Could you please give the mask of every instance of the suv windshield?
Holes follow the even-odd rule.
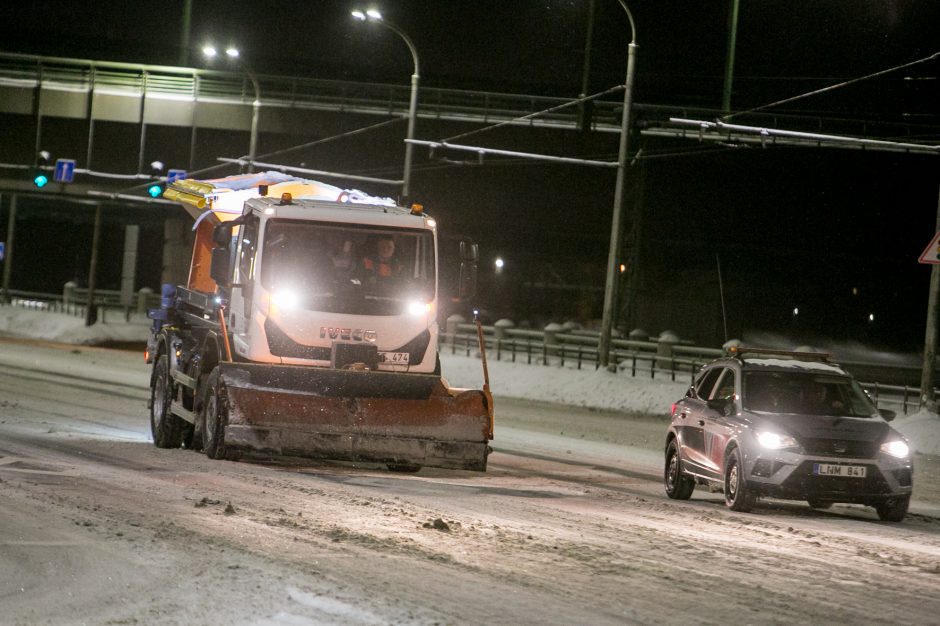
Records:
[[[344,226],[306,221],[272,220],[267,223],[260,269],[262,286],[275,293],[288,289],[302,308],[326,312],[371,315],[396,315],[407,311],[408,304],[416,301],[425,303],[435,297],[435,263],[432,233],[426,230],[391,229],[363,226]]]
[[[848,377],[828,375],[808,372],[749,371],[744,374],[743,387],[743,405],[746,410],[763,412],[862,417],[872,417],[878,414],[871,401],[855,380]]]

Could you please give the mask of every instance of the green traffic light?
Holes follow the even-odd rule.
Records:
[[[33,182],[36,187],[41,188],[45,186],[49,181],[48,177],[43,174],[39,174],[34,177]]]
[[[151,197],[156,198],[161,195],[162,190],[161,185],[155,184],[148,187],[148,192]]]

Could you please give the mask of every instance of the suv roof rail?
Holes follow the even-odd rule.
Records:
[[[730,356],[743,361],[745,355],[782,356],[798,360],[828,362],[831,356],[831,353],[800,351],[791,351],[771,349],[755,348],[737,346],[733,346],[727,349]]]

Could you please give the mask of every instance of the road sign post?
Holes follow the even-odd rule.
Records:
[[[940,265],[940,232],[938,231],[919,258],[917,262],[924,264],[936,264]]]
[[[166,184],[168,185],[177,180],[182,180],[187,178],[187,171],[182,169],[169,169],[167,173]]]
[[[62,183],[71,183],[73,180],[76,161],[72,159],[57,159],[54,172],[54,181]]]

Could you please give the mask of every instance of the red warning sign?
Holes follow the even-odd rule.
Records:
[[[933,238],[918,260],[921,264],[940,264],[940,231]]]

